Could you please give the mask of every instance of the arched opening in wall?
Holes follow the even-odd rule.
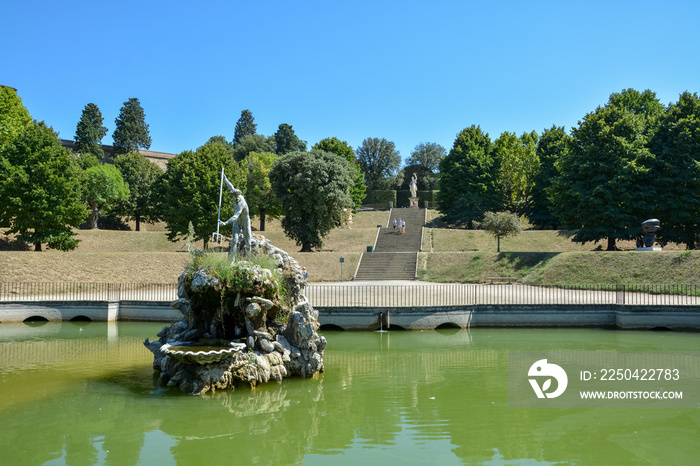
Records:
[[[338,331],[345,331],[345,329],[337,325],[331,324],[324,324],[320,326],[319,330],[322,331],[331,331],[329,332]]]
[[[654,327],[650,329],[651,331],[664,332],[669,332],[673,330],[671,329],[666,327],[660,326],[656,327]]]
[[[88,317],[83,315],[79,315],[70,319],[70,322],[93,322],[91,321],[93,320]]]
[[[461,328],[458,324],[451,322],[445,322],[436,327],[435,330],[460,330]]]
[[[40,316],[32,316],[23,320],[23,323],[32,327],[36,327],[44,325],[48,323],[48,319],[44,317]]]

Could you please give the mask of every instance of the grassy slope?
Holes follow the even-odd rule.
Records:
[[[148,225],[145,231],[77,230],[80,245],[74,252],[62,252],[49,250],[39,253],[31,251],[12,251],[13,244],[3,243],[4,250],[0,250],[0,282],[50,282],[69,281],[130,283],[134,282],[159,283],[176,282],[189,258],[183,247],[185,241],[169,242],[166,237],[163,225]],[[268,238],[278,247],[291,253],[308,271],[311,281],[341,281],[340,257],[344,258],[342,279],[347,280],[353,276],[362,252],[375,241],[378,224],[387,225],[389,212],[366,212],[355,216],[351,229],[335,229],[325,238],[322,252],[298,253],[300,247],[284,235],[279,220],[267,220],[265,232],[254,232]],[[257,227],[258,221],[253,218],[253,225]],[[202,248],[200,242],[193,247]]]
[[[489,277],[513,277],[524,283],[539,284],[636,284],[653,283],[657,284],[696,283],[700,266],[700,251],[665,251],[661,252],[514,252],[455,252],[421,253],[421,269],[418,276],[423,280],[441,282],[484,282]]]
[[[525,283],[696,283],[700,262],[700,251],[683,251],[676,244],[665,247],[663,252],[645,253],[631,252],[635,246],[631,243],[620,243],[621,248],[630,252],[592,252],[602,244],[577,244],[570,241],[571,232],[555,231],[525,231],[516,237],[501,239],[501,254],[496,253],[496,239],[481,230],[452,230],[444,228],[426,228],[419,266],[419,277],[424,280],[442,282],[481,282],[492,276],[515,277]],[[173,243],[166,240],[163,225],[147,225],[147,231],[79,231],[80,245],[77,250],[69,253],[50,251],[39,253],[21,251],[0,251],[0,281],[84,281],[107,282],[174,282],[184,267],[189,257],[182,249],[184,240]],[[361,255],[375,240],[378,225],[386,225],[389,212],[363,212],[356,215],[351,229],[335,229],[325,240],[322,252],[298,253],[299,246],[284,236],[279,220],[268,219],[265,232],[260,232],[278,247],[291,253],[308,271],[312,282],[340,280],[340,257],[344,257],[343,276],[345,280],[353,276]],[[429,211],[429,220],[435,217],[435,211]]]

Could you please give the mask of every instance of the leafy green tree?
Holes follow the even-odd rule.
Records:
[[[87,168],[84,172],[84,198],[88,205],[91,211],[91,229],[98,229],[99,212],[104,209],[111,210],[117,203],[127,201],[129,197],[129,186],[124,181],[117,167],[109,164],[100,164]]]
[[[446,156],[446,150],[440,145],[436,143],[421,143],[416,145],[411,155],[406,162],[406,166],[402,169],[402,173],[397,177],[399,189],[408,190],[412,177],[414,172],[418,179],[418,190],[432,190],[437,189],[437,183],[440,160]]]
[[[503,238],[516,235],[521,232],[521,227],[519,218],[517,215],[510,212],[485,212],[483,221],[481,223],[481,227],[486,231],[493,235],[497,240],[497,252],[500,252],[500,240]]]
[[[291,125],[284,123],[279,125],[278,130],[274,135],[275,144],[276,146],[275,153],[281,156],[293,151],[306,151],[307,147],[306,142],[299,139],[294,132]]]
[[[353,185],[354,170],[344,157],[324,151],[313,151],[309,152],[293,152],[281,157],[273,164],[270,176],[272,187],[277,197],[281,201],[283,214],[282,225],[286,235],[302,247],[301,252],[311,252],[313,248],[321,248],[323,240],[334,227],[340,226],[342,210],[353,206],[350,191]]]
[[[192,221],[196,240],[203,240],[206,249],[211,234],[217,230],[217,215],[220,189],[221,171],[223,166],[227,177],[235,187],[243,190],[246,186],[247,170],[239,163],[232,160],[225,142],[212,142],[198,148],[196,152],[184,151],[169,161],[166,172],[158,181],[156,190],[159,194],[158,208],[163,220],[166,222],[168,231],[167,236],[170,241],[176,241],[181,237],[186,237],[189,232],[188,225]],[[233,199],[229,194],[222,197],[221,219],[226,219],[233,215]]]
[[[664,114],[665,109],[663,105],[658,99],[653,91],[647,90],[640,92],[629,88],[617,93],[611,94],[608,105],[610,105],[625,109],[643,117],[644,121],[644,135],[648,140],[655,133]]]
[[[544,130],[538,142],[536,151],[540,164],[540,170],[535,178],[532,194],[532,203],[527,214],[529,220],[539,227],[549,227],[556,228],[561,222],[552,212],[553,207],[546,191],[552,186],[552,181],[558,174],[555,163],[561,156],[567,152],[571,142],[571,138],[563,127],[553,126],[549,129]]]
[[[360,208],[366,195],[366,191],[367,187],[359,165],[356,161],[355,153],[350,145],[346,141],[342,141],[334,136],[330,138],[326,138],[320,141],[313,146],[312,150],[316,151],[319,150],[330,152],[345,158],[351,165],[355,171],[353,179],[354,184],[350,194],[353,201],[354,209]]]
[[[260,153],[265,152],[275,152],[275,142],[274,137],[270,136],[268,137],[257,134],[246,135],[238,142],[234,144],[232,151],[234,160],[239,161],[245,160],[250,152],[256,152]]]
[[[140,231],[140,222],[155,223],[159,218],[156,206],[156,195],[155,191],[156,183],[163,173],[158,167],[137,151],[129,153],[120,155],[115,158],[114,164],[118,169],[122,177],[129,187],[129,196],[127,200],[119,204],[117,212],[135,222],[135,230]]]
[[[145,113],[138,98],[129,98],[123,105],[118,116],[115,120],[115,129],[113,135],[114,156],[149,148],[151,144],[151,138],[149,134],[149,126],[145,121]]]
[[[247,184],[245,197],[251,214],[259,216],[259,231],[265,231],[266,217],[277,218],[282,214],[281,205],[274,194],[269,177],[271,167],[278,156],[271,152],[250,152],[246,160],[246,164],[248,169],[247,176]]]
[[[10,225],[8,234],[17,234],[17,241],[34,244],[36,251],[42,251],[42,243],[46,243],[50,249],[72,250],[79,244],[71,227],[77,227],[89,213],[81,199],[81,172],[69,151],[62,147],[56,133],[43,123],[30,123],[23,132],[15,135],[12,144],[6,145],[0,153],[0,223]]]
[[[645,110],[655,106],[655,102],[648,102],[643,106],[625,106],[629,99],[613,94],[606,106],[586,115],[578,127],[572,129],[572,148],[555,163],[559,174],[554,180],[550,191],[550,199],[554,206],[554,212],[568,227],[578,229],[573,241],[582,243],[607,239],[607,250],[616,250],[616,239],[629,239],[641,234],[641,223],[653,208],[653,187],[650,183],[650,169],[652,157],[647,147],[649,127],[655,124],[655,117]],[[628,90],[623,92],[628,96],[633,94]]]
[[[483,132],[479,126],[473,125],[462,130],[457,136],[452,148],[447,156],[440,161],[440,178],[438,183],[439,191],[437,198],[439,209],[446,222],[457,225],[466,225],[471,228],[474,222],[481,220],[485,212],[501,210],[502,205],[501,201],[502,197],[498,180],[499,166],[492,153],[492,143],[488,134]]]
[[[257,126],[254,122],[254,118],[251,112],[247,108],[241,112],[241,115],[235,126],[233,145],[240,143],[243,137],[256,134]]]
[[[21,99],[14,89],[0,85],[0,152],[7,145],[23,133],[25,129],[31,125],[32,121],[31,117],[28,111],[24,106]]]
[[[408,160],[406,162],[407,166],[414,165],[422,166],[434,174],[438,172],[440,162],[447,154],[445,149],[440,144],[434,143],[421,143],[416,145]]]
[[[524,133],[519,139],[515,134],[505,131],[494,143],[493,152],[499,166],[499,181],[504,198],[504,209],[519,216],[525,215],[532,203],[532,194],[535,184],[535,180],[540,168],[539,162],[536,151],[538,136],[536,132]]]
[[[93,103],[88,103],[83,110],[79,121],[76,128],[75,141],[75,151],[80,154],[82,160],[80,162],[84,169],[95,164],[104,158],[104,152],[101,145],[102,138],[106,135],[107,129],[103,124],[103,118],[99,107]]]
[[[365,182],[369,190],[383,190],[389,188],[397,175],[401,164],[401,159],[399,151],[395,147],[394,142],[381,138],[366,138],[356,150],[357,157],[360,168],[365,177]]]
[[[696,92],[692,94],[686,91],[680,95],[678,102],[670,105],[660,123],[659,127],[650,142],[650,148],[655,156],[653,177],[656,205],[655,217],[662,219],[662,241],[672,241],[686,244],[688,249],[698,248],[700,225],[700,100]]]

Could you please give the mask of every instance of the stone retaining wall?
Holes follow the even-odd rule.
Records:
[[[700,330],[700,307],[678,306],[652,307],[648,306],[594,305],[540,305],[536,306],[514,305],[483,305],[479,306],[426,307],[388,309],[384,307],[317,307],[321,327],[349,330],[366,330],[393,329],[424,330],[447,326],[463,328],[480,327],[605,327],[627,329],[641,329],[664,328],[675,330]],[[80,317],[86,317],[94,321],[113,321],[118,320],[174,322],[182,317],[179,311],[162,302],[151,303],[130,301],[112,302],[42,302],[32,303],[20,302],[0,304],[0,323],[21,322],[30,317],[41,317],[51,321],[69,320]]]

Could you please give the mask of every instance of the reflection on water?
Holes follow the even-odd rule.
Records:
[[[284,382],[197,397],[154,386],[151,354],[140,342],[156,334],[163,324],[131,323],[108,324],[86,323],[47,324],[39,327],[0,324],[0,448],[3,464],[53,465],[214,464],[489,464],[693,464],[700,455],[700,413],[692,409],[508,409],[507,388],[508,350],[700,350],[700,337],[696,334],[591,330],[481,329],[462,331],[325,333],[329,341],[325,357],[326,372],[313,379],[291,379]]]

